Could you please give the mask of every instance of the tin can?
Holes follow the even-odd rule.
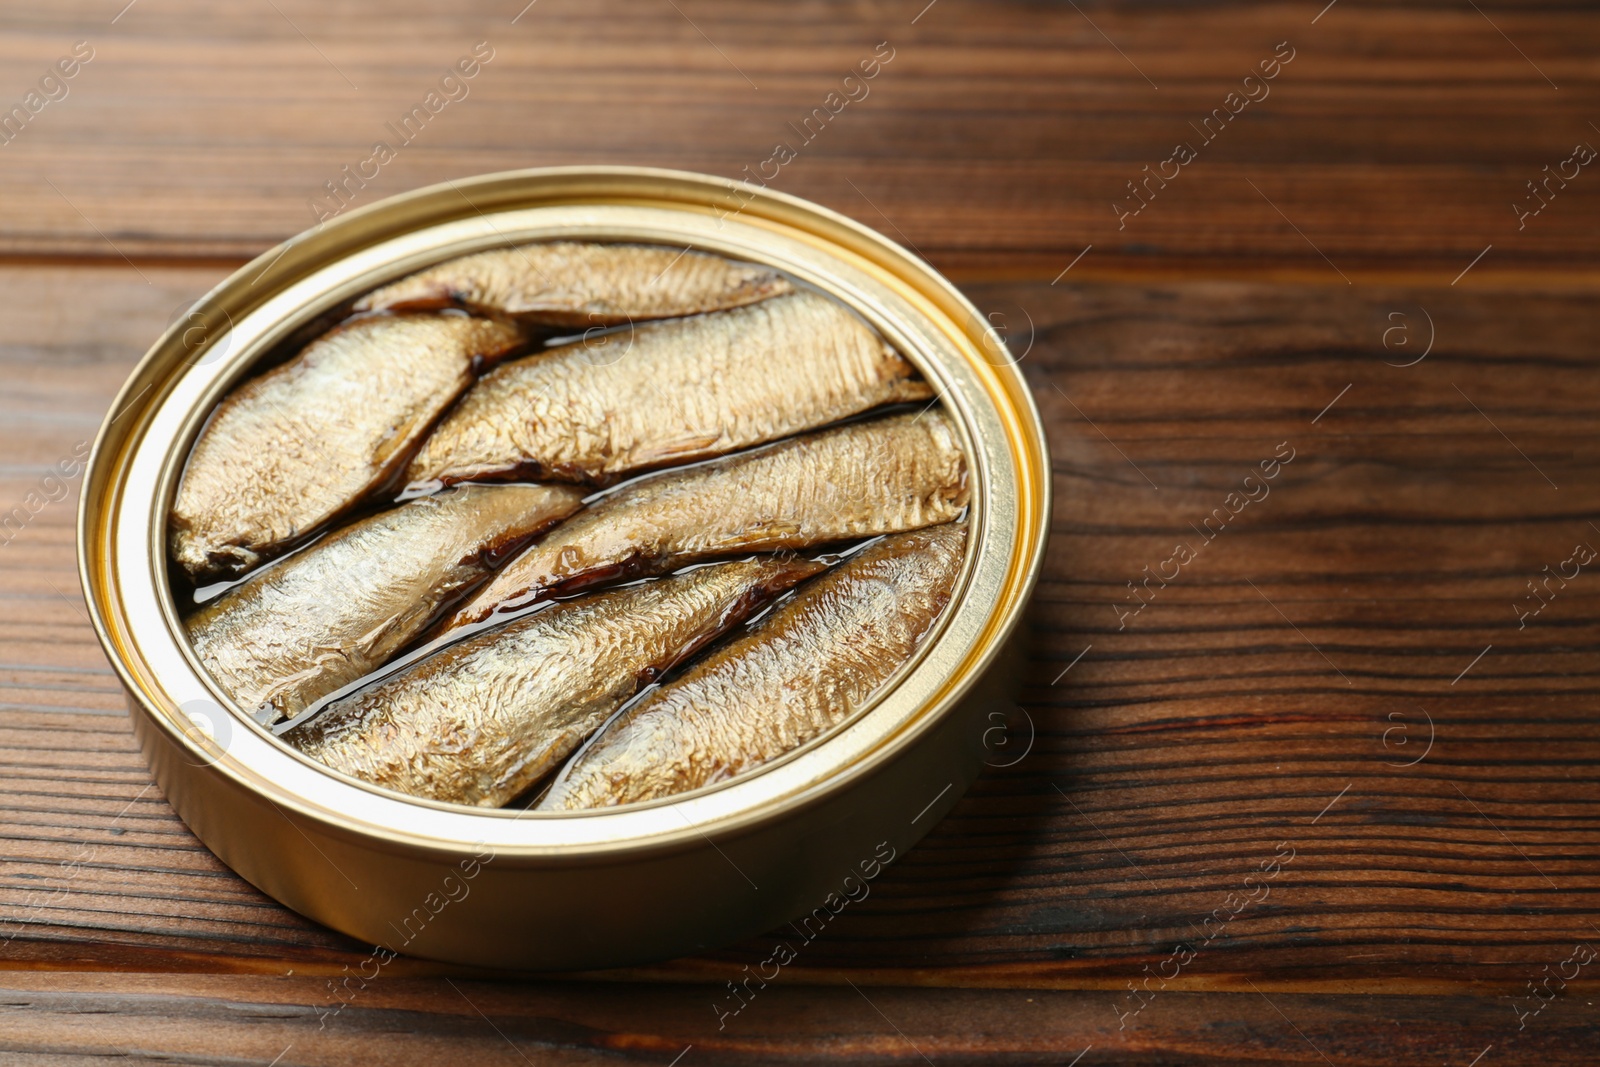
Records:
[[[717,946],[792,921],[812,931],[938,822],[979,773],[995,718],[1011,709],[1020,623],[1044,555],[1050,512],[1049,458],[1043,430],[1020,372],[985,318],[928,264],[868,228],[800,199],[713,177],[641,168],[586,167],[506,172],[418,190],[319,224],[234,273],[155,343],[123,389],[97,439],[85,480],[78,532],[80,574],[97,635],[128,693],[134,732],[162,790],[193,832],[239,875],[292,909],[385,951],[469,964],[536,969],[598,968],[647,962]],[[214,406],[268,352],[355,296],[437,262],[497,246],[552,239],[642,242],[693,248],[775,267],[855,308],[934,384],[966,443],[973,500],[967,562],[948,610],[895,685],[850,720],[762,771],[656,803],[562,814],[476,809],[402,797],[333,774],[277,741],[215,688],[189,648],[168,582],[165,534],[168,511],[189,449]]]

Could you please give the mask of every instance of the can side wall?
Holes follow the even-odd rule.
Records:
[[[859,898],[887,854],[900,858],[952,808],[982,769],[990,713],[1007,709],[1015,691],[1016,637],[977,686],[912,748],[855,784],[735,836],[696,839],[678,850],[644,855],[606,855],[561,865],[535,864],[514,855],[485,854],[478,863],[377,849],[281,808],[227,776],[215,775],[204,790],[194,789],[185,754],[133,704],[134,731],[167,799],[198,838],[242,878],[297,912],[365,943],[397,952],[456,963],[519,970],[593,969],[644,964],[705,950],[770,931],[853,894]],[[796,930],[818,930],[824,913]]]

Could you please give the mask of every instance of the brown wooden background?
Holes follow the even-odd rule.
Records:
[[[1519,629],[1527,583],[1600,538],[1599,177],[1586,167],[1520,230],[1512,205],[1581,141],[1600,146],[1600,23],[1584,3],[972,3],[965,0],[752,4],[708,0],[419,3],[88,1],[9,7],[0,18],[0,104],[11,105],[79,39],[96,57],[0,154],[0,512],[13,507],[95,430],[122,378],[172,315],[240,263],[314,221],[307,204],[480,39],[496,50],[485,70],[361,194],[361,203],[449,177],[524,166],[622,161],[735,175],[759,163],[882,40],[896,58],[772,183],[873,224],[946,269],[1006,331],[1051,429],[1058,501],[1025,698],[992,768],[946,821],[721,1031],[711,1003],[771,939],[627,974],[510,978],[399,960],[337,1017],[327,982],[367,951],[280,908],[228,872],[175,819],[134,750],[116,684],[85,621],[74,574],[71,498],[49,506],[0,553],[0,1060],[279,1063],[1063,1063],[1546,1064],[1594,1062],[1600,965],[1574,962],[1600,947],[1600,563],[1583,571]],[[1122,231],[1109,206],[1285,40],[1296,57],[1249,107]],[[1160,561],[1285,441],[1295,460],[1139,614],[1117,628],[1129,581]],[[1159,971],[1283,841],[1295,857],[1163,990],[1133,1000],[1128,987]]]

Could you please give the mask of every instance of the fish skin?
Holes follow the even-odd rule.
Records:
[[[746,634],[722,647],[626,711],[567,766],[536,809],[552,811],[605,807],[673,795],[745,773],[814,739],[865,706],[917,647],[947,605],[964,556],[966,522],[891,536],[807,585]]]
[[[396,478],[416,445],[459,394],[468,389],[482,363],[495,361],[524,343],[515,326],[454,315],[427,314],[377,317],[351,322],[316,339],[292,360],[238,386],[219,404],[188,459],[170,516],[169,544],[172,555],[197,584],[204,578],[239,575],[283,552]]]
[[[912,529],[956,519],[969,500],[965,461],[953,426],[941,411],[928,411],[848,424],[679,471],[669,471],[643,478],[596,502],[511,562],[448,621],[443,631],[484,620],[498,609],[506,610],[614,577],[663,573],[686,564],[748,551],[794,549]]]
[[[644,684],[744,618],[787,587],[823,569],[820,563],[766,557],[698,568],[679,575],[559,603],[448,646],[368,689],[346,696],[283,735],[285,740],[334,770],[409,795],[486,807],[503,806],[537,782]]]
[[[202,606],[185,624],[194,650],[215,681],[248,713],[270,705],[272,722],[292,717],[316,700],[370,673],[422,632],[454,598],[488,574],[492,565],[542,530],[581,508],[581,492],[566,486],[464,486],[411,501],[356,522],[264,570]]]
[[[486,251],[450,260],[375,291],[356,303],[356,310],[461,307],[481,314],[502,315],[540,324],[573,327],[595,327],[690,315],[736,307],[791,291],[792,283],[771,268],[666,246],[569,242],[549,242]]]
[[[636,328],[628,339],[613,342],[622,352],[612,360],[607,349],[576,343],[508,362],[483,377],[430,436],[409,466],[405,479],[412,484],[512,477],[606,485],[631,472],[707,459],[822,426],[883,404],[928,399],[934,392],[912,366],[843,305],[817,293],[802,291],[733,310]]]

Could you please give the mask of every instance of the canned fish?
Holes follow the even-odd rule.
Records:
[[[1009,708],[1018,629],[1044,553],[1050,498],[1047,445],[1025,384],[988,323],[933,269],[883,237],[811,203],[699,175],[629,168],[566,168],[491,175],[399,196],[318,226],[238,271],[175,323],[134,371],[98,438],[86,478],[79,530],[80,569],[96,630],[128,693],[134,729],[158,782],[187,824],[225,863],[284,905],[389,952],[518,969],[594,968],[652,961],[745,937],[836,902],[842,878],[868,877],[927,833],[979,772],[992,712]]]

